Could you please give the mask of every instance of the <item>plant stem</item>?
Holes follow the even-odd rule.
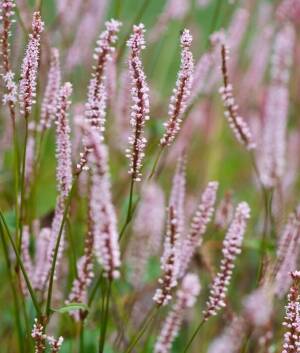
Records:
[[[77,180],[78,175],[76,175],[76,179],[74,180],[68,197],[65,204],[65,208],[62,221],[60,227],[54,251],[52,264],[50,272],[49,286],[48,291],[46,309],[45,314],[47,318],[49,318],[51,311],[51,305],[53,286],[55,270],[58,252],[64,228],[72,198],[75,191],[75,187]]]
[[[103,272],[102,270],[90,294],[88,302],[88,307],[90,307],[94,299],[98,289],[101,284],[103,277]]]
[[[7,245],[4,234],[1,237],[2,242],[5,259],[7,267],[7,269],[9,280],[10,285],[13,297],[15,315],[15,319],[18,336],[18,340],[20,352],[24,353],[24,343],[23,345],[24,339],[22,333],[19,304],[18,299],[17,291],[14,284],[13,275],[11,270],[12,268]],[[3,232],[2,226],[1,229],[2,234]]]
[[[188,351],[194,340],[200,331],[202,327],[206,321],[203,319],[197,327],[187,344],[183,352],[184,353],[186,353]]]
[[[131,181],[130,190],[129,198],[129,202],[128,206],[126,222],[129,223],[131,219],[132,205],[133,198],[134,184],[134,180],[132,177]]]
[[[40,318],[42,315],[36,296],[32,287],[27,273],[24,266],[20,255],[17,247],[14,242],[4,217],[2,211],[0,211],[0,215],[1,221],[0,223],[2,232],[1,233],[2,237],[6,236],[4,234],[6,233],[12,246],[17,259],[17,261],[20,267],[22,272],[29,292],[34,306],[37,313]],[[5,228],[5,233],[4,231]]]
[[[110,278],[108,281],[108,286],[104,300],[104,317],[102,318],[103,322],[103,324],[101,327],[100,337],[99,346],[99,353],[103,353],[104,351],[105,339],[107,330],[108,320],[109,307],[110,297],[111,291],[112,281]]]
[[[80,329],[79,346],[79,353],[84,353],[84,320],[81,320],[80,323]]]
[[[145,320],[137,334],[135,335],[127,348],[125,352],[126,353],[130,353],[142,337],[145,332],[152,322],[157,314],[160,307],[161,306],[155,306],[151,312],[149,314],[148,318]]]
[[[154,175],[156,171],[156,169],[162,154],[164,149],[164,147],[160,147],[160,149],[159,149],[156,157],[150,174],[148,178],[149,182],[151,180]]]

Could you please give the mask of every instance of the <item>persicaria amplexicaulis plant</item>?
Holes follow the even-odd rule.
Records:
[[[299,290],[300,222],[299,190],[300,174],[299,90],[300,74],[297,64],[300,58],[299,40],[300,8],[297,0],[242,2],[235,1],[169,0],[164,3],[147,1],[66,0],[27,1],[0,0],[0,111],[0,270],[1,352],[26,353],[106,352],[123,353],[243,353],[300,352]]]

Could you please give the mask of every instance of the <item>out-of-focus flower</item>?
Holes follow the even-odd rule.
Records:
[[[164,124],[165,128],[164,134],[160,141],[160,145],[163,147],[166,146],[170,146],[174,140],[180,129],[181,124],[183,115],[187,106],[187,101],[189,98],[191,92],[190,92],[193,80],[193,73],[194,69],[193,56],[191,50],[192,37],[189,30],[185,29],[182,34],[180,39],[182,49],[181,54],[181,63],[177,78],[176,85],[173,91],[173,94],[170,100],[168,115],[169,117],[168,121]]]
[[[93,223],[94,241],[94,247],[96,255],[104,270],[104,275],[111,280],[118,278],[120,274],[119,270],[121,263],[118,239],[117,220],[114,206],[112,202],[111,189],[108,167],[108,153],[107,148],[103,143],[99,134],[91,128],[87,136],[87,142],[91,149],[91,152],[89,156],[89,161],[91,165],[92,176],[91,195],[91,218]]]
[[[161,267],[163,274],[159,281],[160,288],[157,289],[153,298],[153,299],[158,305],[163,306],[167,305],[172,298],[171,290],[177,286],[177,281],[179,272],[180,260],[180,251],[178,242],[179,238],[178,227],[178,217],[176,211],[173,206],[170,206],[168,210],[167,230],[165,239],[164,244],[164,249],[163,254],[161,258]]]
[[[223,333],[218,337],[211,343],[208,349],[208,353],[239,353],[242,347],[246,333],[246,324],[244,320],[240,317],[234,317],[225,328]]]
[[[300,211],[298,210],[289,216],[289,219],[283,231],[279,241],[277,252],[277,262],[274,271],[276,275],[275,280],[275,292],[281,299],[286,293],[291,283],[291,279],[289,273],[297,269],[297,262],[299,255],[300,251],[299,247],[300,241]]]
[[[216,194],[218,187],[218,182],[209,182],[206,188],[202,193],[200,201],[192,218],[190,230],[187,236],[183,241],[182,252],[182,256],[180,272],[181,276],[184,275],[196,250],[202,243],[202,236],[206,231],[208,223],[210,222],[213,215],[216,198]]]
[[[299,351],[300,343],[300,312],[299,293],[299,289],[300,271],[295,271],[290,274],[293,283],[292,284],[288,296],[288,302],[286,306],[286,313],[283,325],[287,329],[284,335],[284,339],[282,353],[297,352]]]
[[[224,197],[219,204],[216,210],[215,219],[215,223],[218,228],[222,229],[226,229],[232,219],[234,211],[233,203],[232,198],[232,193],[229,191],[225,193]]]
[[[175,20],[179,20],[184,18],[188,12],[191,4],[187,1],[177,0],[168,0],[165,5],[164,9],[158,18],[157,22],[149,36],[149,42],[156,42],[166,29],[168,25],[169,21]]]
[[[51,228],[42,228],[36,237],[36,251],[34,271],[33,278],[32,277],[33,288],[40,291],[43,291],[45,284],[45,267],[48,268],[50,260],[48,256],[48,249],[49,243],[51,236]]]
[[[159,186],[154,183],[149,183],[142,191],[141,201],[137,210],[133,226],[133,236],[130,243],[127,259],[131,269],[130,276],[130,281],[135,288],[139,288],[143,283],[143,277],[147,269],[147,263],[150,257],[158,254],[161,245],[161,241],[164,222],[164,197],[163,192]]]
[[[178,158],[177,163],[176,170],[172,181],[172,185],[169,203],[169,206],[173,206],[176,212],[178,221],[177,228],[179,235],[181,242],[181,240],[185,226],[185,210],[186,184],[186,157],[184,153],[181,153],[180,157]]]
[[[292,62],[292,55],[295,38],[295,32],[291,25],[286,24],[278,33],[275,40],[274,49],[271,66],[271,83],[269,87],[265,105],[265,119],[261,146],[260,151],[260,168],[262,181],[266,187],[273,187],[279,182],[285,170],[286,152],[286,131],[288,112],[289,91],[288,86],[290,76],[289,72]]]
[[[101,33],[94,53],[94,58],[96,61],[88,89],[88,99],[86,105],[85,114],[87,122],[92,126],[102,132],[104,131],[107,94],[106,86],[107,76],[107,68],[108,62],[112,59],[112,55],[115,50],[114,45],[117,39],[117,34],[121,25],[120,21],[112,20],[105,22],[106,30]]]
[[[79,22],[76,26],[75,31],[75,37],[67,55],[66,60],[66,66],[68,70],[74,69],[77,65],[81,65],[89,61],[90,55],[89,55],[92,45],[92,44],[96,37],[100,26],[103,22],[103,20],[108,1],[106,0],[90,0],[87,4],[89,6],[84,6],[82,10],[83,10],[80,16]],[[70,10],[68,7],[68,12],[65,16],[70,16]]]
[[[272,295],[273,295],[272,289],[267,286],[262,286],[255,290],[249,295],[245,299],[243,302],[244,315],[254,328],[261,327],[266,327],[270,322],[273,309]]]
[[[91,283],[94,276],[93,267],[94,236],[93,229],[91,210],[91,204],[88,211],[88,227],[86,237],[85,236],[84,255],[77,261],[77,275],[73,282],[71,291],[68,298],[66,302],[68,304],[73,302],[76,303],[86,303],[87,299],[87,292],[88,288]],[[85,311],[77,310],[70,313],[76,321],[85,319],[87,313]],[[89,196],[89,201],[92,202],[93,197]]]
[[[23,115],[26,117],[30,114],[32,107],[35,103],[37,80],[38,67],[39,63],[40,47],[40,36],[44,29],[44,24],[41,19],[41,16],[39,12],[35,12],[33,16],[32,27],[32,32],[29,37],[29,42],[26,51],[25,56],[22,63],[21,72],[21,77],[19,89],[19,98],[21,113]]]
[[[235,102],[232,92],[232,86],[229,81],[228,73],[227,62],[229,58],[229,50],[227,46],[223,45],[221,50],[222,56],[222,63],[221,67],[223,76],[223,85],[220,89],[220,93],[224,102],[225,110],[225,117],[227,118],[229,125],[233,131],[238,141],[242,144],[249,150],[250,150],[256,147],[256,144],[254,143],[252,135],[248,125],[242,117],[238,115],[238,106]]]
[[[126,150],[126,155],[130,160],[130,166],[129,173],[131,174],[134,181],[141,181],[141,173],[142,163],[144,156],[144,150],[146,146],[147,140],[144,134],[144,126],[146,121],[149,120],[149,90],[141,59],[141,52],[145,47],[144,31],[145,33],[144,25],[142,24],[133,27],[133,33],[127,43],[127,45],[131,51],[129,63],[132,85],[131,93],[133,102],[130,123],[133,130],[132,136],[129,137],[129,143],[132,147]]]
[[[179,332],[182,322],[184,318],[185,311],[189,308],[195,305],[196,299],[199,294],[201,289],[198,277],[194,274],[189,273],[184,277],[182,282],[181,287],[176,294],[177,300],[164,322],[159,335],[156,342],[154,350],[155,353],[167,353],[171,351],[172,345],[175,339]]]
[[[54,48],[51,51],[50,66],[48,74],[47,85],[45,91],[43,100],[41,108],[41,116],[40,125],[39,129],[42,131],[50,127],[54,119],[55,121],[58,102],[58,99],[61,82],[61,73],[59,59],[59,53],[58,49]]]
[[[288,20],[293,22],[297,25],[299,25],[300,23],[300,5],[299,0],[282,0],[279,5],[277,11],[277,15],[279,19],[283,21],[287,21]]]
[[[206,310],[204,312],[204,318],[206,321],[209,317],[217,315],[218,311],[222,308],[226,306],[225,299],[231,279],[237,255],[241,253],[241,248],[244,235],[246,229],[247,221],[250,216],[250,208],[246,202],[242,202],[237,207],[232,221],[224,240],[222,249],[223,257],[221,261],[220,270],[214,279],[211,288]]]

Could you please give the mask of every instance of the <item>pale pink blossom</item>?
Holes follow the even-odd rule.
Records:
[[[162,276],[159,280],[159,287],[156,291],[153,299],[159,306],[163,306],[167,305],[172,298],[172,291],[177,285],[177,281],[179,272],[180,260],[180,251],[178,241],[179,241],[178,222],[178,218],[177,213],[173,206],[170,206],[168,210],[167,228],[164,243],[164,247],[163,254],[161,258],[161,268],[163,272]]]
[[[246,333],[246,329],[247,327],[246,323],[243,318],[239,317],[235,317],[230,320],[228,324],[225,328],[222,334],[212,341],[208,349],[208,353],[239,353],[242,347]]]
[[[117,220],[114,206],[112,202],[111,187],[108,165],[108,153],[107,148],[103,143],[100,135],[94,130],[90,130],[87,139],[88,144],[91,149],[89,157],[92,173],[91,198],[91,218],[93,223],[94,241],[94,245],[95,253],[104,270],[104,275],[111,280],[118,278],[120,275],[119,269],[121,264],[120,253],[118,238]]]
[[[250,208],[246,202],[242,202],[237,207],[232,221],[223,242],[223,247],[222,251],[223,255],[220,266],[220,270],[214,279],[211,286],[209,298],[207,302],[207,306],[204,312],[204,318],[206,321],[209,317],[217,315],[218,311],[227,306],[225,301],[227,294],[228,288],[231,280],[236,258],[241,252],[241,250],[244,234],[246,230],[247,221],[250,216]]]
[[[171,351],[172,345],[175,339],[178,334],[184,318],[184,315],[188,308],[190,308],[194,306],[201,289],[200,284],[198,278],[195,274],[189,273],[183,278],[180,289],[177,291],[176,295],[177,299],[175,303],[164,322],[159,335],[156,342],[154,350],[155,353],[168,353]]]
[[[181,47],[181,62],[179,71],[177,77],[176,86],[173,90],[173,94],[170,100],[168,115],[169,119],[164,125],[165,127],[165,131],[163,136],[160,141],[160,145],[163,147],[166,146],[170,146],[175,139],[177,135],[180,130],[182,119],[187,106],[187,102],[190,96],[191,92],[191,88],[193,80],[193,75],[194,67],[193,56],[191,51],[192,37],[189,30],[185,29],[182,34],[180,39]]]
[[[276,274],[275,279],[275,294],[281,298],[286,294],[291,283],[291,279],[289,273],[297,269],[297,262],[299,255],[300,251],[299,247],[300,241],[300,214],[299,210],[290,215],[287,223],[284,229],[280,238],[277,250],[277,261],[275,266],[274,273]]]
[[[59,52],[57,48],[52,48],[50,62],[50,66],[48,74],[47,83],[41,108],[41,112],[40,129],[42,131],[49,128],[56,117],[57,106],[59,93],[61,82],[61,73],[59,59]]]
[[[265,106],[265,120],[263,129],[263,133],[259,157],[261,176],[262,181],[266,187],[274,187],[280,180],[285,172],[286,152],[286,133],[288,113],[289,103],[289,88],[288,88],[292,58],[293,48],[295,40],[295,30],[288,24],[287,24],[277,33],[274,46],[274,52],[271,59],[271,83],[268,90]]]
[[[288,302],[285,308],[286,312],[285,317],[282,325],[286,327],[286,331],[284,335],[284,340],[283,344],[282,353],[293,353],[299,352],[300,346],[300,305],[299,300],[300,298],[299,293],[299,289],[300,271],[295,271],[290,274],[292,280],[292,284],[289,291],[288,298]]]
[[[144,187],[142,191],[141,200],[139,204],[133,226],[133,235],[130,241],[127,257],[127,261],[130,267],[130,273],[129,278],[132,285],[136,288],[140,288],[144,282],[143,277],[147,269],[147,265],[149,258],[158,254],[161,247],[162,234],[164,222],[164,195],[162,189],[155,183],[151,183]]]
[[[130,148],[126,150],[126,155],[130,161],[130,165],[129,174],[131,174],[134,181],[141,181],[141,173],[142,163],[145,155],[144,151],[146,146],[147,140],[144,134],[144,126],[146,121],[149,120],[149,90],[141,59],[141,52],[145,47],[144,31],[145,33],[144,25],[141,24],[133,27],[133,33],[127,43],[127,45],[130,49],[131,55],[130,53],[129,63],[132,85],[131,91],[132,99],[132,110],[130,122],[133,132],[129,139]]]
[[[229,191],[225,193],[224,197],[219,204],[216,210],[215,219],[215,224],[218,228],[222,229],[226,229],[231,221],[233,216],[234,210],[233,202],[232,197],[232,193]]]
[[[218,182],[209,182],[207,186],[203,192],[201,196],[200,201],[194,213],[191,221],[190,230],[188,234],[184,240],[183,239],[182,252],[181,268],[180,270],[181,276],[185,274],[193,257],[195,253],[197,248],[201,246],[203,240],[202,238],[207,228],[208,223],[211,221],[213,214],[215,205],[217,189],[218,189]]]
[[[79,20],[74,29],[75,33],[75,37],[69,50],[66,59],[66,66],[69,71],[74,69],[77,66],[89,61],[92,44],[96,37],[100,26],[103,22],[103,20],[108,2],[107,0],[91,0],[88,2],[88,6],[83,7],[82,11],[81,11]],[[68,8],[68,14],[62,17],[67,17],[73,10],[73,8],[71,12]],[[75,7],[74,11],[76,11]]]
[[[88,99],[86,105],[85,114],[87,122],[92,126],[102,132],[104,131],[105,125],[106,104],[107,98],[107,68],[108,62],[112,60],[112,56],[115,50],[114,44],[115,45],[117,38],[117,34],[121,25],[120,21],[112,20],[105,22],[106,30],[101,33],[97,42],[97,46],[94,53],[94,59],[96,62],[93,68],[92,78],[90,80],[88,90]]]
[[[220,89],[220,93],[224,103],[225,111],[225,116],[238,141],[242,144],[249,150],[253,149],[257,146],[253,140],[252,134],[246,121],[242,117],[238,115],[238,106],[235,102],[233,94],[233,88],[229,80],[227,63],[229,58],[229,50],[227,46],[223,45],[221,50],[222,56],[222,63],[221,67],[223,78],[223,85]]]
[[[33,104],[35,104],[37,83],[37,78],[39,62],[40,50],[40,43],[41,39],[40,36],[44,29],[44,24],[41,19],[41,16],[39,12],[35,12],[33,16],[32,27],[32,32],[29,37],[29,42],[26,51],[25,56],[22,63],[21,72],[21,78],[19,88],[19,98],[21,114],[26,117],[30,114]]]

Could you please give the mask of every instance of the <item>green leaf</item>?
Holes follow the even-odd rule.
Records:
[[[88,306],[86,304],[82,303],[70,303],[60,308],[54,309],[55,308],[50,309],[55,312],[64,313],[66,313],[77,310],[83,310],[87,311],[88,310]]]

